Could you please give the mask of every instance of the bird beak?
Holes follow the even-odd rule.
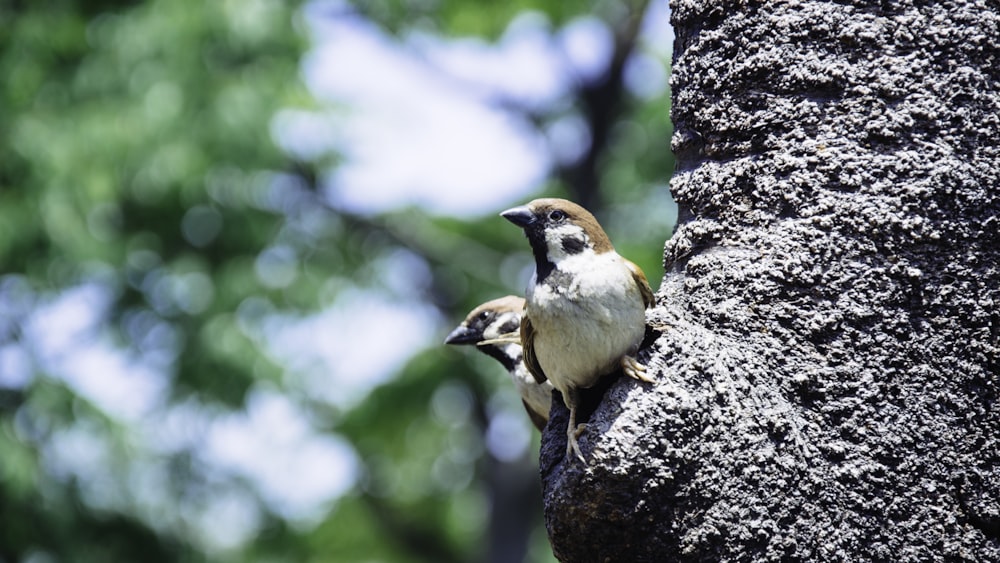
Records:
[[[526,228],[537,220],[534,214],[527,206],[519,206],[503,211],[500,215],[509,221],[522,228]]]
[[[461,345],[462,344],[471,344],[476,343],[479,339],[479,335],[477,331],[463,324],[454,329],[445,339],[445,344]]]

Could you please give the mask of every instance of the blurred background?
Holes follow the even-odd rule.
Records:
[[[568,197],[594,210],[622,254],[641,264],[655,289],[662,276],[661,251],[677,215],[666,186],[671,172],[668,77],[672,40],[666,0],[522,1],[384,0],[289,2],[274,0],[31,0],[0,0],[0,562],[101,561],[552,561],[542,521],[537,466],[538,439],[502,366],[469,348],[444,347],[441,340],[476,304],[509,293],[521,294],[533,267],[525,239],[496,213],[541,195]]]

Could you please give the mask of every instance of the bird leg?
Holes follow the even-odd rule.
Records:
[[[570,387],[564,397],[570,412],[567,433],[567,449],[566,454],[568,457],[574,454],[582,463],[586,464],[586,461],[582,453],[578,444],[577,439],[582,432],[586,429],[586,424],[576,425],[577,395],[577,389]]]
[[[646,367],[635,358],[634,356],[626,354],[621,359],[621,366],[625,374],[637,380],[649,383],[653,383],[654,379],[646,373]]]

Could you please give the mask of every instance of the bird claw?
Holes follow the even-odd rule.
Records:
[[[569,428],[567,432],[567,448],[566,453],[567,457],[572,457],[573,453],[582,463],[586,464],[586,461],[578,444],[577,439],[582,432],[586,429],[587,424],[581,424],[573,428]]]
[[[625,374],[634,379],[649,383],[653,383],[654,379],[646,373],[647,368],[634,357],[629,355],[624,355],[621,360],[621,366]]]

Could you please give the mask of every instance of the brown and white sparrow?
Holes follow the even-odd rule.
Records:
[[[579,389],[592,387],[602,376],[621,368],[629,377],[652,383],[645,367],[634,357],[645,333],[645,310],[655,302],[653,293],[644,274],[639,267],[617,254],[610,240],[593,215],[581,206],[565,199],[536,199],[525,205],[504,211],[500,215],[523,229],[534,255],[536,270],[526,290],[527,304],[521,326],[524,363],[539,382],[549,380],[562,394],[570,413],[567,434],[567,456],[574,452],[583,461],[577,438],[586,425],[575,425]]]
[[[445,344],[476,344],[478,350],[499,361],[508,371],[521,398],[530,419],[539,430],[543,429],[548,421],[553,387],[548,381],[537,382],[523,362],[523,356],[519,333],[525,302],[521,297],[507,296],[484,303],[472,310],[461,324],[446,337]]]

